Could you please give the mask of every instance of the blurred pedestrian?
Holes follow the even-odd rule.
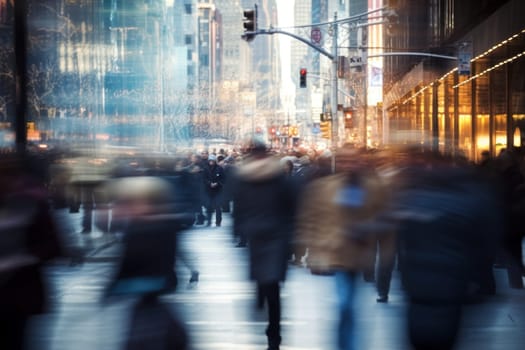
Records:
[[[412,152],[408,158],[410,165],[402,172],[406,182],[396,200],[394,212],[399,220],[398,232],[399,236],[399,258],[402,284],[408,298],[407,323],[408,335],[413,348],[419,350],[450,349],[454,347],[461,322],[462,306],[469,296],[471,287],[483,288],[488,274],[491,274],[495,232],[503,227],[503,216],[501,210],[501,203],[475,169],[465,164],[455,164],[447,157],[433,153],[422,153]]]
[[[338,304],[338,316],[337,343],[338,349],[347,350],[356,348],[355,318],[353,308],[356,276],[370,269],[373,262],[371,256],[375,251],[374,246],[379,228],[375,224],[376,217],[387,207],[390,199],[388,190],[378,175],[370,168],[363,163],[361,158],[352,150],[343,149],[339,153],[339,164],[337,173],[319,178],[309,183],[300,198],[297,216],[297,232],[296,245],[308,247],[307,266],[314,274],[335,274],[336,289]]]
[[[506,267],[510,288],[522,289],[524,286],[522,278],[524,270],[523,265],[523,252],[522,243],[525,233],[522,223],[525,212],[525,177],[521,171],[521,166],[517,150],[513,149],[503,149],[498,156],[497,163],[503,194],[505,208],[506,222],[505,229],[502,236],[502,250],[503,260]]]
[[[46,312],[49,305],[49,297],[43,270],[47,262],[62,255],[61,244],[49,203],[50,199],[43,185],[32,176],[26,159],[16,154],[3,154],[0,160],[0,349],[13,350],[23,350],[28,322],[32,316]]]
[[[212,216],[215,212],[215,223],[217,227],[221,226],[222,220],[222,196],[225,177],[223,168],[218,164],[216,155],[210,154],[208,158],[208,165],[204,170],[204,179],[206,199],[206,225],[211,227],[212,221]]]
[[[281,341],[281,316],[280,283],[285,280],[293,228],[296,199],[296,192],[289,182],[278,159],[269,154],[265,144],[261,141],[253,139],[248,149],[248,155],[239,166],[233,192],[234,214],[234,231],[241,232],[247,236],[249,258],[250,278],[257,283],[257,307],[262,308],[267,302],[268,312],[268,324],[266,331],[268,342],[268,349],[273,350],[279,349]]]
[[[130,335],[126,342],[126,350],[140,349],[163,350],[173,349],[183,350],[188,348],[188,335],[179,317],[158,299],[161,295],[175,291],[178,284],[176,273],[177,253],[179,249],[177,242],[178,233],[187,228],[188,219],[192,217],[192,213],[176,211],[179,206],[176,189],[167,180],[154,176],[140,176],[120,179],[110,184],[110,192],[115,200],[113,217],[123,233],[124,250],[117,272],[107,290],[106,297],[125,296],[139,297],[139,301],[135,306],[130,324]]]
[[[207,165],[202,161],[200,154],[191,154],[189,163],[187,166],[187,170],[190,175],[191,181],[192,183],[191,188],[195,191],[194,194],[193,210],[195,217],[195,225],[203,225],[205,222],[205,216],[203,210],[204,205],[205,207],[204,180],[204,170]]]
[[[226,156],[223,161],[218,164],[223,167],[225,177],[222,196],[222,213],[231,213],[232,195],[232,185],[236,170],[235,159],[230,156]]]
[[[71,186],[77,189],[80,196],[80,202],[82,209],[81,234],[90,234],[93,228],[94,220],[97,220],[97,226],[105,233],[109,232],[109,211],[108,198],[104,197],[104,192],[100,191],[101,187],[111,171],[107,160],[96,159],[89,156],[75,158],[74,162],[73,172],[71,176]]]

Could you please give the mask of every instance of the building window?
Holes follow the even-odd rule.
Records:
[[[185,44],[187,45],[191,45],[192,43],[192,35],[185,35]]]
[[[187,60],[192,60],[193,54],[193,50],[189,49],[187,51]]]
[[[209,64],[209,56],[206,54],[202,54],[200,57],[200,63],[205,66],[208,66]]]
[[[190,4],[184,4],[185,12],[185,13],[189,15],[192,14],[192,5]]]
[[[444,17],[444,34],[446,38],[445,39],[450,37],[453,33],[455,27],[454,25],[455,21],[454,14],[454,0],[447,0],[445,4]]]

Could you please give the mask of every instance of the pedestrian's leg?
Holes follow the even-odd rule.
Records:
[[[94,214],[94,220],[96,227],[104,233],[110,233],[110,209],[109,200],[106,196],[103,190],[99,189],[95,189],[93,192],[93,196],[95,204],[95,208],[96,210]]]
[[[369,267],[365,268],[365,269],[363,273],[363,277],[366,282],[375,282],[376,278],[375,274],[376,258],[378,246],[378,242],[376,241],[372,248],[366,253],[367,261],[367,266]]]
[[[337,271],[335,275],[336,288],[338,300],[339,323],[337,335],[338,349],[341,350],[351,350],[355,349],[354,343],[356,343],[355,336],[353,310],[354,286],[355,275],[353,272],[343,271]]]
[[[197,283],[199,280],[199,273],[196,262],[196,258],[195,257],[190,255],[188,250],[183,248],[184,247],[181,247],[177,249],[177,258],[181,261],[182,261],[184,265],[186,265],[191,275],[189,281],[189,283]]]
[[[376,284],[378,295],[377,302],[387,302],[390,288],[391,278],[395,262],[395,236],[385,236],[378,239],[378,258],[376,278]]]
[[[28,319],[26,315],[22,315],[18,312],[6,312],[6,310],[2,310],[3,313],[0,317],[0,349],[24,350],[24,345],[26,332],[26,328]]]
[[[257,309],[262,310],[264,307],[265,300],[266,298],[264,292],[265,294],[265,292],[261,284],[257,284],[257,292],[256,290],[257,296],[256,294],[257,299],[257,303],[256,305]]]
[[[196,208],[197,218],[197,225],[203,225],[205,222],[206,217],[205,216],[203,210],[203,206],[200,202]]]
[[[216,211],[216,226],[221,226],[222,218],[222,209],[219,201],[216,201],[215,205]]]
[[[208,198],[206,205],[206,224],[207,226],[211,226],[212,215],[213,211],[213,203],[212,198]]]
[[[90,187],[87,186],[82,188],[82,205],[83,209],[82,226],[82,233],[90,233],[92,229],[92,218],[94,203],[93,193]]]
[[[281,313],[280,294],[279,285],[278,281],[273,283],[266,284],[262,286],[268,305],[268,317],[269,321],[266,333],[268,340],[269,350],[278,350],[281,342],[280,327]]]
[[[524,287],[522,279],[523,266],[522,257],[522,239],[520,235],[516,234],[509,234],[506,240],[506,258],[507,272],[509,283],[511,288],[520,289]]]

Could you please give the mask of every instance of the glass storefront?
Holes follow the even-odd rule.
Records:
[[[520,147],[525,139],[525,29],[470,61],[471,69],[470,75],[459,75],[456,68],[426,85],[417,86],[395,104],[399,108],[388,108],[390,112],[387,116],[390,121],[390,131],[397,137],[391,141],[398,144],[403,135],[410,135],[411,139],[405,137],[405,143],[419,143],[433,147],[443,153],[466,156],[469,160],[478,161],[482,151],[488,151],[494,156],[509,146]]]

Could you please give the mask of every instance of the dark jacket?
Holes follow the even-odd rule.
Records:
[[[204,169],[204,181],[206,194],[210,196],[217,195],[221,193],[224,185],[225,179],[225,174],[223,168],[217,164],[212,165],[214,166],[209,166]],[[214,186],[211,184],[217,184]]]
[[[107,291],[108,295],[131,294],[160,294],[174,290],[177,284],[175,269],[177,246],[177,234],[187,227],[187,213],[178,209],[179,203],[172,183],[165,178],[155,177],[133,177],[118,180],[111,185],[115,194],[115,204],[113,212],[113,219],[118,222],[124,235],[123,244],[123,254],[116,274]]]
[[[247,159],[239,166],[233,191],[234,211],[234,232],[241,232],[247,236],[250,258],[250,277],[259,283],[269,283],[285,280],[287,262],[291,249],[290,245],[292,236],[296,204],[296,196],[295,187],[290,184],[290,178],[285,176],[283,168],[277,159],[270,157]]]
[[[2,269],[0,269],[0,309],[6,315],[12,312],[26,316],[47,311],[49,298],[42,269],[49,260],[63,256],[58,232],[50,209],[48,193],[41,184],[21,174],[17,174],[10,178],[1,177],[0,209],[3,213],[0,230],[0,259],[2,263]]]
[[[478,177],[477,173],[468,168],[443,167],[435,170],[418,169],[409,174],[409,187],[404,189],[398,199],[398,205],[403,217],[400,223],[400,244],[399,253],[403,284],[409,296],[419,302],[434,303],[461,303],[466,295],[468,284],[473,280],[483,258],[491,254],[490,250],[494,245],[494,235],[502,226],[502,217],[496,197],[488,185]]]

